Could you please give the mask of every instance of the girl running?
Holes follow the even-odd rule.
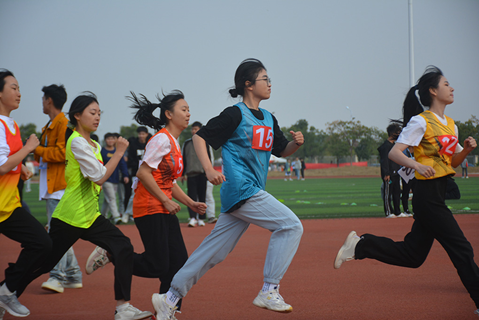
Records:
[[[31,312],[17,300],[21,280],[32,272],[40,267],[46,256],[50,253],[52,245],[50,238],[41,224],[29,213],[22,207],[17,186],[20,177],[24,180],[29,179],[33,174],[22,164],[22,160],[39,145],[39,141],[35,134],[30,135],[24,147],[18,125],[10,116],[11,112],[19,108],[21,97],[19,84],[11,71],[4,69],[0,69],[0,233],[21,244],[22,249],[16,263],[10,263],[5,272],[5,278],[0,284],[0,320],[7,311],[15,317],[27,317]]]
[[[264,285],[252,303],[259,307],[280,312],[290,312],[293,308],[284,301],[279,292],[279,283],[295,255],[303,230],[301,222],[294,213],[265,191],[269,160],[272,153],[279,157],[292,155],[304,142],[302,132],[291,132],[294,141],[288,142],[281,131],[274,116],[266,110],[259,108],[260,101],[269,99],[271,92],[271,81],[263,64],[257,59],[247,59],[240,64],[235,75],[235,88],[230,90],[231,97],[235,98],[240,94],[244,101],[226,109],[218,116],[212,119],[192,137],[196,152],[209,181],[215,185],[223,183],[221,190],[222,212],[212,232],[193,253],[185,264],[174,277],[169,290],[166,294],[153,294],[152,302],[157,314],[157,319],[172,319],[177,308],[177,303],[208,270],[226,258],[251,223],[271,231],[272,233],[264,268]],[[208,156],[205,141],[215,149],[222,147],[224,175],[214,169]]]
[[[139,124],[149,126],[159,131],[148,141],[143,159],[140,163],[137,175],[138,180],[132,184],[135,189],[135,195],[133,203],[133,216],[145,249],[143,253],[134,255],[133,275],[149,278],[158,278],[161,282],[159,293],[166,293],[176,272],[182,267],[188,258],[187,252],[176,213],[180,211],[180,206],[171,199],[174,198],[199,214],[205,214],[206,205],[200,202],[196,202],[189,198],[176,183],[176,179],[182,175],[183,165],[181,151],[178,138],[182,131],[187,128],[190,116],[189,107],[181,91],[176,90],[160,99],[160,103],[154,104],[149,101],[142,94],[140,99],[133,93],[130,99],[133,103],[132,108],[139,109],[134,118]],[[92,257],[100,267],[109,262],[108,256],[104,250],[97,250],[101,253],[96,257]],[[160,108],[160,118],[155,117],[152,113],[156,108]]]
[[[413,196],[414,220],[411,231],[406,235],[403,241],[397,242],[387,238],[366,234],[359,238],[353,230],[339,251],[334,264],[336,270],[343,262],[355,259],[375,259],[385,263],[404,267],[417,268],[425,261],[435,238],[443,246],[457,270],[462,282],[478,308],[475,313],[479,314],[479,269],[474,260],[473,248],[468,241],[445,203],[445,199],[447,180],[456,173],[451,167],[457,167],[476,146],[476,142],[471,136],[464,140],[464,149],[457,141],[458,132],[453,120],[444,114],[446,106],[454,102],[453,89],[439,68],[430,65],[419,80],[417,85],[411,88],[405,99],[403,109],[403,119],[405,127],[389,154],[389,158],[400,165],[415,169],[416,182]],[[402,151],[413,145],[415,160],[407,157]],[[424,112],[416,96],[417,90],[422,105],[430,108]]]
[[[104,248],[111,253],[112,260],[115,265],[115,277],[114,286],[116,303],[115,320],[145,319],[151,316],[151,312],[140,311],[129,303],[133,265],[133,248],[129,240],[120,230],[101,215],[99,209],[98,198],[102,185],[115,170],[128,145],[127,140],[121,137],[118,139],[116,151],[107,164],[103,167],[100,144],[90,139],[90,134],[98,129],[101,111],[96,96],[90,92],[77,97],[72,103],[69,113],[70,122],[74,127],[74,131],[68,139],[66,147],[66,163],[65,176],[67,184],[64,195],[59,203],[52,216],[49,233],[53,243],[53,249],[40,270],[32,274],[25,282],[26,285],[42,274],[50,271],[57,263],[69,248],[79,239],[89,241]],[[86,270],[87,274],[91,273],[94,266],[87,264]],[[19,288],[17,293],[22,293],[24,288]]]

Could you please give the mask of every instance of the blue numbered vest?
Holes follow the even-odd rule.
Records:
[[[226,180],[222,185],[220,193],[222,202],[221,212],[226,212],[237,203],[242,200],[248,199],[259,191],[265,189],[269,163],[274,138],[273,121],[273,116],[267,111],[260,108],[260,110],[263,114],[265,120],[260,120],[256,118],[243,102],[234,105],[241,110],[242,116],[242,121],[228,140],[222,147],[223,170]]]

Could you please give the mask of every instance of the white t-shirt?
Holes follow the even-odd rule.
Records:
[[[163,133],[159,133],[151,138],[147,144],[145,148],[145,152],[143,158],[139,163],[139,168],[144,161],[150,168],[156,171],[158,167],[164,156],[171,152],[171,144],[167,134]],[[139,179],[135,178],[132,185],[132,189],[136,189],[138,181]],[[179,142],[177,139],[173,139],[175,142],[176,147],[179,151]],[[172,183],[176,183],[175,179]]]
[[[90,145],[86,139],[82,137],[77,137],[72,140],[71,145],[71,149],[76,159],[79,163],[81,171],[84,177],[84,178],[88,178],[91,182],[96,182],[102,179],[106,173],[107,169],[103,164],[99,162],[94,153],[101,152],[101,147],[97,148]]]
[[[6,140],[6,135],[5,131],[6,129],[3,124],[1,125],[0,126],[0,166],[1,166],[7,162],[9,154],[10,154],[10,148]],[[6,116],[0,115],[0,119],[4,121],[7,125],[8,129],[14,134],[15,134],[15,126],[13,118],[8,117]]]
[[[426,121],[421,115],[417,115],[412,117],[405,128],[402,131],[398,138],[397,143],[401,143],[410,146],[418,146],[420,143],[425,133],[427,125]],[[441,123],[447,126],[447,120],[445,117],[443,118],[432,112]],[[459,142],[456,146],[455,153],[460,153],[463,149]],[[455,135],[458,136],[458,129],[455,124]]]

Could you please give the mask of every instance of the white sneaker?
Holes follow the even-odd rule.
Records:
[[[15,291],[13,294],[5,295],[0,295],[0,308],[2,308],[12,315],[16,317],[25,317],[29,315],[30,311],[24,306],[19,302],[16,296],[16,295]]]
[[[189,220],[188,227],[195,227],[197,224],[198,223],[196,219],[194,218],[192,218]]]
[[[127,214],[123,214],[121,219],[122,223],[127,224],[129,220],[129,215]]]
[[[261,290],[256,298],[254,299],[253,304],[258,307],[278,312],[286,312],[284,313],[290,312],[293,310],[292,306],[284,302],[283,297],[279,293],[279,284],[274,289],[270,291],[265,293]]]
[[[97,246],[91,254],[87,260],[86,265],[86,274],[89,275],[98,269],[103,267],[110,262],[110,261],[107,255],[107,251],[106,250],[102,248]]]
[[[203,226],[201,227],[205,226],[205,222],[203,220],[199,219],[197,221],[198,226]]]
[[[82,288],[82,282],[72,282],[64,281],[62,284],[63,288],[74,289],[78,289]]]
[[[49,278],[46,282],[42,283],[41,288],[47,290],[59,293],[63,293],[64,292],[64,288],[60,281],[54,278]]]
[[[334,262],[334,267],[335,269],[339,269],[342,264],[343,263],[347,261],[353,260],[355,257],[355,248],[360,239],[355,231],[351,231],[347,237],[343,245],[340,249]]]
[[[171,307],[166,301],[166,294],[162,294],[154,293],[152,296],[152,303],[154,308],[156,312],[156,320],[170,320],[175,319],[174,317],[174,313],[175,313],[177,309],[176,305],[175,307]]]
[[[399,217],[394,214],[390,214],[385,217],[387,218],[396,218]]]
[[[211,224],[213,224],[217,222],[218,219],[215,217],[211,217],[208,219],[208,223]]]
[[[139,320],[149,318],[154,315],[151,312],[147,311],[141,311],[130,304],[128,302],[128,306],[121,311],[120,312],[116,310],[115,313],[115,320]]]

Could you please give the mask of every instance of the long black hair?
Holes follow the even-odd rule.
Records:
[[[6,77],[10,76],[15,77],[13,73],[11,71],[2,68],[1,70],[0,68],[0,92],[3,92],[4,87],[6,83],[5,80]]]
[[[423,107],[430,107],[431,103],[431,99],[430,88],[438,88],[439,81],[443,75],[442,71],[438,68],[434,66],[430,65],[426,69],[424,73],[418,81],[416,85],[411,88],[407,94],[403,106],[403,126],[405,127],[409,121],[412,117],[419,114],[424,111]],[[418,91],[419,101],[416,95],[416,91]]]
[[[235,85],[232,89],[229,90],[231,97],[235,98],[239,95],[244,96],[244,92],[246,85],[246,81],[250,81],[251,85],[255,84],[256,79],[258,75],[261,71],[266,69],[262,62],[257,59],[251,58],[242,61],[236,70],[234,79]]]
[[[134,92],[130,91],[131,96],[125,97],[133,103],[130,107],[139,110],[135,113],[134,118],[139,124],[151,127],[156,130],[159,130],[165,126],[169,121],[165,113],[168,109],[171,113],[177,101],[184,98],[184,94],[179,90],[174,90],[168,95],[163,94],[163,99],[158,94],[156,97],[160,103],[152,103],[141,93],[138,98]],[[160,108],[160,118],[153,116],[153,112],[156,108]]]
[[[74,99],[71,105],[70,109],[68,113],[70,121],[73,126],[77,126],[77,119],[73,116],[78,113],[82,114],[81,113],[92,103],[95,102],[99,105],[97,97],[94,93],[87,91],[86,91]]]

